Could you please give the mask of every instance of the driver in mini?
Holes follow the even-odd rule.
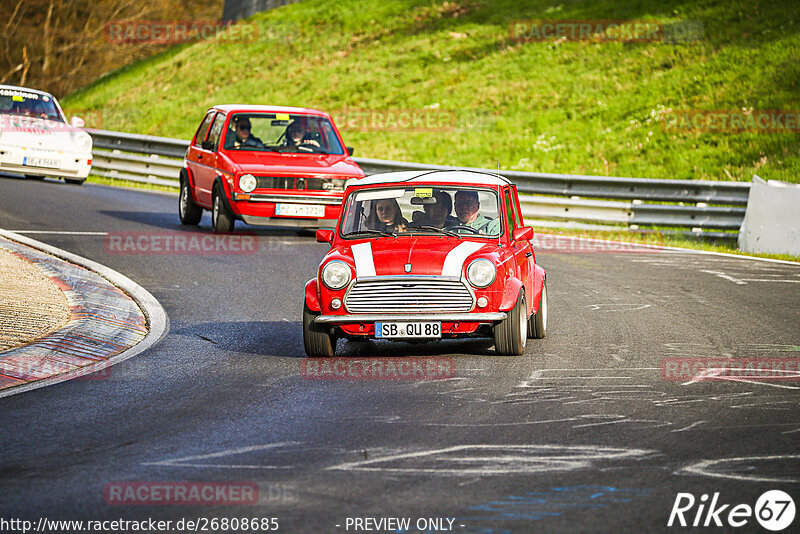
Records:
[[[450,215],[452,208],[452,199],[446,191],[440,190],[434,190],[433,195],[436,203],[427,204],[423,204],[423,212],[416,211],[412,215],[414,225],[419,226],[432,226],[438,228],[443,228],[459,224],[458,219]]]
[[[233,144],[233,148],[241,148],[245,147],[264,148],[263,142],[258,138],[251,135],[251,124],[250,120],[247,116],[237,115],[231,120],[231,126],[234,131],[235,137]]]
[[[485,235],[498,235],[500,230],[500,223],[499,218],[493,219],[487,217],[479,213],[480,205],[477,191],[468,191],[462,190],[455,193],[455,210],[458,220],[458,224],[472,228]]]

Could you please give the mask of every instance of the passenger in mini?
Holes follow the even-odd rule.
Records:
[[[443,228],[459,224],[458,220],[450,214],[452,207],[452,200],[450,196],[446,191],[440,190],[435,190],[433,196],[436,202],[429,204],[423,204],[423,208],[424,212],[416,211],[411,215],[415,226],[433,226],[437,228]]]
[[[293,146],[307,145],[321,147],[318,141],[309,137],[307,128],[304,120],[296,119],[287,127],[286,134],[286,146]]]
[[[232,119],[231,124],[235,134],[235,138],[232,146],[235,148],[249,147],[262,148],[265,146],[261,140],[251,134],[251,124],[250,119],[246,116],[237,115]]]
[[[406,231],[408,223],[403,217],[398,203],[396,199],[381,199],[373,202],[371,211],[366,221],[367,228],[373,230],[396,233]]]
[[[468,191],[462,190],[455,193],[455,210],[458,220],[458,224],[470,227],[485,235],[499,235],[500,225],[499,217],[494,219],[485,216],[479,212],[480,208],[480,204],[477,191]]]

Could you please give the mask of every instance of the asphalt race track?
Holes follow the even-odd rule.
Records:
[[[491,340],[444,341],[437,344],[340,343],[337,356],[453,356],[456,376],[448,380],[309,380],[300,373],[304,357],[301,328],[303,285],[313,275],[327,247],[305,233],[238,227],[256,232],[256,254],[131,255],[107,251],[107,232],[211,232],[208,213],[198,229],[179,226],[176,195],[0,178],[0,226],[99,262],[133,279],[158,298],[170,317],[170,332],[155,348],[113,367],[105,379],[77,380],[0,399],[0,513],[2,517],[94,520],[123,518],[278,517],[281,532],[346,532],[347,517],[455,518],[453,532],[618,532],[689,531],[666,525],[678,493],[718,495],[719,504],[753,504],[766,490],[783,489],[800,504],[800,380],[665,380],[661,361],[684,358],[800,358],[800,266],[683,252],[536,254],[548,273],[550,312],[547,338],[529,341],[524,357],[495,357]],[[257,505],[109,505],[103,489],[119,481],[247,482],[258,485]],[[760,529],[753,517],[742,532]],[[697,505],[685,517],[694,521]]]

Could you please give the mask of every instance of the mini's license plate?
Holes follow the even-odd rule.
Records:
[[[375,325],[375,334],[376,338],[441,338],[441,322],[377,322]]]
[[[321,205],[289,204],[283,203],[279,203],[276,205],[275,216],[300,217],[311,217],[320,218],[325,216],[325,207]]]
[[[58,168],[60,164],[59,160],[55,159],[35,157],[28,157],[26,156],[23,161],[23,165],[28,166],[40,167],[47,168]]]

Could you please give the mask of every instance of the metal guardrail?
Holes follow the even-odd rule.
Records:
[[[500,170],[499,174],[517,183],[524,218],[610,224],[625,227],[647,226],[689,228],[697,235],[711,230],[727,231],[710,236],[735,238],[744,218],[750,187],[750,183],[691,180],[670,180],[554,174]],[[178,174],[183,165],[181,159],[189,145],[189,141],[127,133],[88,129],[94,142],[92,174],[159,185],[178,186]],[[470,170],[493,173],[497,170],[402,162],[364,158],[353,158],[368,175],[383,172],[410,170]]]

